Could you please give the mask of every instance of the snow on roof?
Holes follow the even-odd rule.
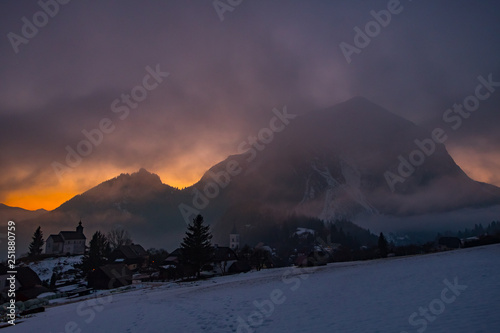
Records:
[[[36,297],[39,298],[43,298],[50,297],[56,295],[56,293],[52,292],[46,292],[41,294],[40,294]]]
[[[172,268],[176,268],[176,266],[174,265],[164,265],[159,267],[162,267],[160,268],[167,269]]]
[[[69,285],[61,287],[58,288],[59,291],[64,292],[72,291],[77,289],[80,288],[80,285],[76,284],[71,284],[73,285]]]
[[[133,244],[129,245],[124,245],[119,247],[116,251],[119,252],[128,259],[133,259],[143,257],[148,255],[148,254],[141,245],[137,244]]]
[[[309,233],[308,234],[314,235],[315,233],[315,231],[311,229],[306,228],[298,227],[295,232],[294,234],[298,235],[299,236]]]
[[[273,253],[273,251],[271,247],[266,245],[259,245],[261,246],[257,246],[256,249],[261,249],[266,251],[270,253]]]
[[[73,265],[82,261],[83,255],[77,256],[68,256],[53,258],[48,258],[34,263],[30,263],[29,266],[31,268],[37,273],[41,280],[50,280],[54,269],[56,267],[60,268],[60,272],[65,272],[69,270],[74,268]]]

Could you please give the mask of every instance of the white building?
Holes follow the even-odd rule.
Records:
[[[55,235],[50,235],[46,241],[46,247],[45,254],[68,254],[72,255],[79,254],[84,254],[85,250],[85,246],[86,238],[83,233],[83,229],[82,222],[80,221],[75,231],[62,231]]]
[[[235,224],[233,227],[233,229],[230,234],[230,238],[229,247],[230,249],[235,250],[239,248],[240,244],[240,236],[237,231],[236,228]]]

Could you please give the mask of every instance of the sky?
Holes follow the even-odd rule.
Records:
[[[237,152],[238,144],[268,123],[273,109],[286,106],[291,113],[302,114],[334,105],[355,96],[362,96],[415,123],[433,128],[442,125],[442,117],[446,110],[475,92],[479,76],[500,83],[500,4],[496,1],[363,1],[349,0],[327,1],[204,0],[168,1],[129,1],[7,0],[0,3],[0,203],[30,209],[53,209],[72,197],[122,173],[134,172],[142,167],[159,175],[164,183],[181,188],[194,184],[209,167]],[[500,137],[498,133],[500,86],[450,136],[445,146],[457,162],[471,178],[500,186]],[[372,36],[347,56],[341,45],[356,47],[356,27]],[[378,16],[382,23],[369,24]]]

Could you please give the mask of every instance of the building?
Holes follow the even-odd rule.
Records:
[[[16,301],[24,301],[35,298],[42,293],[50,292],[50,290],[42,286],[42,282],[36,272],[34,272],[30,267],[16,267],[15,282],[14,282],[16,293]],[[5,302],[9,301],[8,290],[9,292],[11,281],[7,279],[13,275],[8,273],[9,270],[6,265],[0,264],[0,301]]]
[[[45,254],[54,254],[73,255],[84,254],[85,249],[86,238],[83,232],[82,222],[80,221],[75,231],[62,231],[58,234],[54,234],[49,236],[46,241],[46,245]]]
[[[195,276],[197,273],[195,266],[189,262],[188,258],[185,258],[184,252],[182,248],[178,248],[168,255],[164,262],[165,265],[161,266],[160,271],[160,275],[167,279],[175,279],[191,277]]]
[[[132,244],[130,245],[124,245],[119,247],[112,252],[109,257],[111,261],[117,263],[121,263],[126,264],[129,270],[134,271],[138,269],[147,267],[149,260],[149,254],[141,245],[137,244]]]
[[[236,226],[234,225],[232,230],[230,234],[230,240],[229,244],[230,249],[235,250],[236,250],[239,248],[240,244],[240,236],[236,229]]]
[[[109,264],[100,267],[94,270],[89,274],[88,283],[88,287],[96,289],[111,289],[129,285],[132,284],[132,273],[125,264]]]
[[[441,237],[438,242],[440,246],[442,246],[448,249],[455,249],[462,248],[463,246],[461,240],[457,237]]]
[[[233,263],[237,262],[238,258],[234,250],[228,247],[221,247],[215,246],[214,253],[213,265],[214,269],[214,273],[222,275],[226,274]]]

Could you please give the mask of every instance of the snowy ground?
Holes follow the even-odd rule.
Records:
[[[225,277],[200,282],[181,284],[149,284],[132,291],[49,308],[45,313],[38,314],[7,330],[13,332],[239,332],[409,332],[499,332],[500,322],[500,245],[489,246],[429,255],[362,262],[341,263],[315,268],[302,269],[294,268],[276,269]]]
[[[30,263],[29,266],[32,269],[37,273],[41,280],[50,280],[54,268],[57,267],[59,268],[60,272],[65,272],[73,268],[73,264],[81,262],[83,256],[79,255],[81,256],[62,257],[45,259],[41,261],[34,263]]]

